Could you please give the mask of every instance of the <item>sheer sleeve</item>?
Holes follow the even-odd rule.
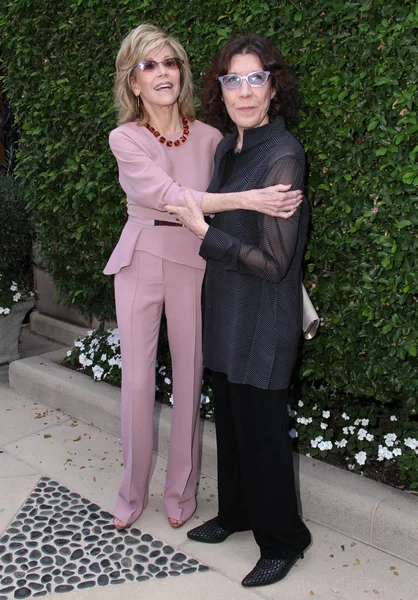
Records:
[[[130,137],[126,132],[116,128],[109,136],[109,144],[118,164],[120,185],[130,200],[143,207],[164,211],[165,205],[186,205],[184,193],[188,188],[180,185],[164,171],[138,142]],[[192,190],[196,203],[200,206],[204,192]]]
[[[269,281],[278,282],[284,277],[293,259],[299,232],[299,226],[301,210],[307,210],[307,202],[306,198],[293,216],[288,219],[277,218],[257,213],[259,236],[259,246],[246,244],[225,232],[210,226],[201,245],[200,254],[205,259],[209,258],[219,260],[225,270],[237,271],[243,274],[250,274]],[[292,184],[291,189],[303,189],[304,181],[304,172],[293,155],[286,155],[276,160],[270,168],[265,182],[265,186],[277,184]]]

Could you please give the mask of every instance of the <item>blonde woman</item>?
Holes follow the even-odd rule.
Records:
[[[116,308],[122,355],[121,432],[125,472],[116,503],[114,524],[117,529],[124,529],[140,516],[148,501],[148,489],[153,447],[153,412],[155,396],[155,363],[160,322],[163,306],[167,318],[168,334],[173,370],[173,407],[164,502],[169,524],[175,528],[182,526],[192,515],[196,508],[199,415],[202,369],[200,296],[205,263],[199,256],[199,240],[164,209],[166,205],[185,205],[185,190],[192,190],[196,202],[205,214],[236,208],[251,209],[288,218],[294,213],[302,198],[301,192],[287,192],[289,186],[277,186],[263,190],[225,194],[205,194],[212,174],[214,150],[222,137],[219,131],[195,119],[192,78],[186,52],[176,39],[154,26],[143,23],[128,34],[122,43],[116,62],[115,100],[119,113],[119,126],[111,132],[109,140],[111,149],[118,162],[120,183],[127,197],[128,219],[119,241],[104,270],[105,274],[115,274]]]

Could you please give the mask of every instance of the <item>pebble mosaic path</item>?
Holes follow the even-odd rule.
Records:
[[[41,597],[49,593],[63,593],[98,586],[118,585],[122,583],[179,576],[209,570],[206,566],[136,528],[117,532],[112,523],[112,516],[93,503],[48,478],[42,478],[0,540],[0,600],[20,599]]]

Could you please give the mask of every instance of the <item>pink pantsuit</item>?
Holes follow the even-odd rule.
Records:
[[[199,203],[211,177],[215,149],[222,136],[217,130],[195,120],[190,125],[190,135],[180,147],[166,147],[144,127],[132,122],[123,125],[111,132],[109,142],[118,163],[120,183],[127,196],[128,219],[119,241],[105,269],[105,274],[115,274],[116,313],[121,342],[122,362],[121,428],[125,473],[115,506],[115,516],[124,522],[131,523],[139,517],[148,501],[148,485],[153,451],[153,414],[155,395],[155,364],[161,313],[164,304],[167,320],[169,342],[173,368],[173,408],[164,502],[168,517],[186,521],[194,513],[197,478],[199,412],[202,370],[200,295],[205,263],[198,255],[200,241],[184,227],[154,226],[154,220],[175,221],[174,217],[163,211],[165,204],[183,204],[185,189],[191,189]],[[180,134],[165,137],[174,141]]]

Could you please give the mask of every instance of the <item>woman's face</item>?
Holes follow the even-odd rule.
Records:
[[[222,87],[222,92],[225,106],[230,117],[237,126],[240,139],[244,130],[250,128],[258,127],[268,123],[268,112],[271,100],[274,96],[275,92],[271,87],[271,80],[269,79],[266,84],[261,87],[251,87],[246,80],[243,80],[241,85],[238,89],[228,90]],[[254,54],[237,54],[232,57],[229,67],[228,73],[242,76],[246,76],[250,73],[257,71],[265,70],[258,56]]]
[[[142,70],[138,67],[135,68],[131,81],[131,88],[135,95],[139,94],[145,109],[150,113],[156,108],[170,106],[176,103],[179,97],[181,89],[180,80],[180,70],[176,67],[171,69],[160,62],[175,56],[170,46],[166,45],[161,48],[153,51],[148,54],[145,60],[152,60],[161,63],[151,70]]]

